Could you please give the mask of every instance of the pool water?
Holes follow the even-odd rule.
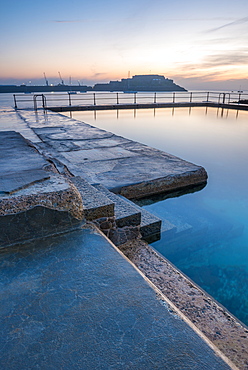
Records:
[[[207,184],[202,190],[167,199],[144,200],[142,206],[175,226],[170,233],[162,232],[161,239],[151,244],[155,248],[242,321],[248,325],[248,168],[247,164],[248,156],[248,112],[210,108],[170,108],[89,112],[73,112],[72,117],[96,126],[165,151],[202,166],[207,170],[209,178]]]

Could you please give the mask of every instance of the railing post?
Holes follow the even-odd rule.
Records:
[[[15,109],[17,109],[17,105],[16,96],[14,93],[13,98],[14,96],[14,101],[15,107],[14,105]]]
[[[93,104],[96,105],[96,97],[94,92],[93,95]]]
[[[226,94],[224,92],[223,94],[223,104],[225,104],[225,98]]]
[[[221,97],[222,93],[219,93],[218,100],[218,104],[220,104]]]
[[[136,104],[137,98],[137,93],[134,93],[134,104]]]
[[[37,96],[35,95],[33,96],[34,110],[37,110]]]
[[[154,94],[154,104],[156,104],[156,91]]]
[[[71,106],[71,96],[70,92],[68,92],[69,106]]]
[[[46,98],[44,94],[42,94],[42,101],[43,109],[46,109],[47,105],[46,104]]]
[[[116,97],[117,101],[116,99],[118,105],[119,103],[119,97],[118,93],[116,93]]]
[[[209,99],[209,92],[207,92],[207,99],[206,99],[208,103]]]
[[[175,91],[173,94],[173,103],[175,103]]]
[[[238,104],[240,104],[241,97],[241,93],[239,93]]]
[[[192,91],[190,94],[190,104],[192,101]]]

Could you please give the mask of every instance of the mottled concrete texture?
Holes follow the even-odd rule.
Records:
[[[82,220],[82,200],[80,194],[74,185],[64,177],[58,174],[55,168],[35,149],[33,145],[17,132],[11,131],[0,132],[0,184],[0,215],[15,214],[21,211],[25,211],[37,205],[41,205],[49,208],[69,211],[76,217]]]
[[[49,157],[54,157],[64,164],[71,174],[82,177],[92,184],[100,183],[110,190],[121,194],[128,198],[137,198],[166,191],[170,191],[188,186],[204,183],[207,179],[206,171],[201,167],[164,152],[127,139],[78,121],[48,111],[43,117],[41,113],[35,115],[33,111],[21,111],[20,113],[43,143],[39,146]]]
[[[110,217],[114,216],[115,211],[114,210],[115,206],[113,202],[101,192],[99,191],[80,176],[71,177],[71,181],[76,187],[80,193],[83,199],[83,205],[85,218],[90,221],[100,218],[105,217]]]
[[[54,167],[43,158],[32,145],[18,133],[10,131],[11,132],[0,132],[0,247],[31,239],[64,231],[72,227],[75,227],[82,222],[84,215],[81,195],[74,185],[67,179],[57,173]]]
[[[28,210],[38,205],[61,211],[68,211],[75,217],[79,219],[83,219],[82,199],[77,189],[66,179],[60,175],[51,173],[49,179],[40,183],[32,184],[24,189],[18,190],[10,194],[0,194],[0,214],[1,216],[13,214]]]
[[[71,230],[81,227],[82,221],[74,217],[67,211],[61,211],[38,205],[28,210],[9,215],[0,216],[0,248],[7,247],[10,245],[56,234]]]
[[[151,247],[141,240],[136,240],[125,244],[119,247],[121,250],[145,275],[174,304],[190,321],[194,323],[199,330],[213,343],[240,369],[248,369],[248,329],[234,317],[196,285],[178,270],[168,261]]]
[[[0,161],[0,194],[8,194],[20,189],[27,187],[31,184],[36,182],[43,181],[49,178],[49,173],[45,169],[48,164],[42,156],[36,151],[34,147],[18,133],[13,131],[9,131],[7,132],[0,132],[0,148],[1,152]]]
[[[226,370],[230,368],[171,308],[164,299],[108,241],[95,230],[88,227],[81,230],[58,236],[44,239],[6,249],[0,250],[1,301],[0,368],[5,369],[126,369],[210,370]]]

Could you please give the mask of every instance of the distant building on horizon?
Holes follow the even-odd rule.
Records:
[[[161,75],[150,74],[148,75],[136,75],[131,78],[121,79],[121,81],[111,81],[108,83],[98,83],[93,86],[71,85],[60,84],[56,85],[20,85],[21,86],[13,85],[0,85],[0,93],[24,93],[47,92],[67,92],[76,91],[80,92],[95,91],[107,91],[114,92],[112,91],[135,92],[146,92],[187,91],[186,89],[180,86],[175,84],[172,79],[168,79]]]
[[[124,91],[128,92],[151,91],[187,91],[186,89],[180,86],[175,84],[172,79],[165,78],[163,75],[148,74],[150,75],[136,75],[131,78],[123,79],[120,81],[111,81],[108,83],[99,83],[94,85],[93,90],[98,91]]]

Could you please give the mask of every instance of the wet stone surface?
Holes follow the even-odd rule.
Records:
[[[0,367],[4,369],[32,369],[37,368],[48,369],[52,368],[91,369],[170,369],[223,370],[229,368],[191,328],[175,314],[159,294],[155,292],[131,264],[102,236],[94,229],[86,227],[84,229],[18,246],[0,251],[1,303]]]
[[[82,203],[82,199],[77,189],[64,177],[58,174],[55,168],[35,149],[33,145],[17,132],[11,131],[2,131],[0,134],[0,247],[2,247],[20,242],[53,234],[67,230],[71,228],[79,227],[84,217]]]
[[[83,205],[85,218],[90,221],[96,219],[103,217],[107,217],[114,216],[114,203],[101,192],[97,190],[94,186],[90,185],[89,183],[79,176],[70,178],[73,184],[74,184],[80,193],[83,200]]]
[[[79,220],[71,215],[69,211],[60,211],[48,208],[39,205],[27,210],[15,214],[0,216],[0,248],[7,247],[10,245],[22,242],[56,234],[77,228],[82,224],[82,220]]]
[[[140,240],[136,240],[119,246],[120,250],[140,269],[149,280],[153,282],[166,297],[192,322],[193,322],[200,331],[212,342],[240,369],[248,369],[248,328],[243,325],[224,308],[221,306],[203,291],[193,282],[174,267],[171,263],[158,253],[150,246]]]
[[[48,179],[50,174],[43,169],[48,165],[48,164],[42,156],[17,132],[13,131],[0,131],[0,150],[1,154],[0,159],[0,194],[10,193],[22,188],[29,186],[29,184]]]
[[[201,167],[183,160],[174,156],[136,142],[121,137],[110,132],[105,131],[79,121],[73,120],[55,113],[47,112],[43,118],[42,113],[40,113],[35,116],[33,112],[29,111],[21,111],[20,114],[26,121],[28,125],[42,141],[41,149],[45,151],[62,162],[74,176],[80,176],[87,180],[90,184],[100,183],[109,189],[115,192],[120,193],[128,198],[137,198],[152,194],[202,183],[207,181],[207,175],[205,170]]]

